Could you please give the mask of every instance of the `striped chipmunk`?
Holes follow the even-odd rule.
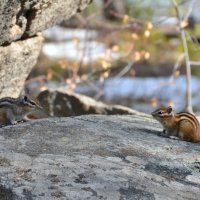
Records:
[[[28,97],[24,95],[17,98],[5,97],[1,99],[0,100],[0,126],[11,125],[17,124],[19,122],[25,121],[29,121],[30,119],[26,116],[30,113],[37,110],[42,109],[42,107],[34,101],[28,98]]]
[[[151,113],[154,118],[161,123],[164,129],[163,132],[165,135],[171,138],[178,138],[185,141],[194,142],[200,142],[200,126],[199,122],[196,117],[192,114],[187,112],[183,112],[177,113],[173,110],[171,106],[167,107],[160,108]]]

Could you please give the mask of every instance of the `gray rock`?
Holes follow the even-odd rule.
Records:
[[[56,24],[60,23],[64,20],[68,19],[77,12],[82,11],[92,0],[23,0],[19,1],[13,0],[2,0],[0,6],[0,45],[4,44],[8,44],[14,41],[18,40],[22,38],[26,38],[34,35],[38,32],[42,31]]]
[[[46,29],[69,18],[77,12],[79,12],[85,8],[92,0],[17,0],[1,0],[0,5],[0,55],[0,97],[10,96],[14,97],[18,96],[21,90],[25,80],[36,62],[41,48],[41,42],[42,44],[41,36],[35,37],[37,33]],[[17,40],[21,40],[17,42],[13,42]]]
[[[48,116],[55,117],[63,117],[74,116],[92,114],[104,114],[108,115],[121,114],[137,114],[138,112],[127,107],[118,105],[107,105],[99,101],[96,101],[93,99],[84,95],[74,93],[58,91],[56,90],[52,91],[48,90],[44,90],[46,91],[42,91],[38,96],[38,99],[44,110],[40,110],[32,114],[32,118],[43,118]]]
[[[0,195],[1,199],[39,199],[43,200],[50,199],[75,199],[79,200],[90,199],[109,199],[113,200],[154,199],[199,199],[200,191],[200,145],[182,141],[173,140],[159,136],[158,134],[161,129],[160,125],[147,115],[142,114],[140,115],[113,116],[97,115],[92,115],[67,118],[49,118],[12,126],[5,127],[0,130]]]
[[[8,96],[17,97],[19,94],[24,84],[24,82],[30,72],[32,68],[35,64],[37,60],[41,48],[42,42],[42,38],[41,36],[37,36],[25,40],[14,42],[10,45],[6,46],[1,46],[0,49],[0,97]]]

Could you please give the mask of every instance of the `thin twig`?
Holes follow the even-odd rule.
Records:
[[[200,66],[200,61],[190,61],[190,65],[196,66]]]
[[[192,14],[193,7],[196,1],[197,0],[192,0],[189,7],[188,12],[186,14],[184,18],[184,21],[187,21],[190,16],[191,12]]]
[[[185,54],[181,54],[178,59],[173,68],[173,71],[171,76],[170,79],[169,83],[171,84],[175,79],[176,77],[176,72],[180,67],[183,60],[185,56]]]
[[[131,61],[114,77],[117,78],[124,76],[132,67],[134,63],[135,62]]]
[[[182,60],[183,60],[185,56],[184,55],[183,53],[182,55],[180,55],[178,59],[173,68],[173,70],[172,74],[169,79],[169,81],[165,82],[163,82],[154,89],[154,93],[155,93],[162,88],[168,86],[173,85],[174,82],[177,77],[176,75],[176,71],[180,68]]]

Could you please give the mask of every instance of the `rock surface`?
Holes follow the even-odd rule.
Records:
[[[85,8],[92,0],[17,0],[2,0],[0,3],[0,55],[0,97],[10,96],[14,97],[18,96],[21,90],[25,80],[36,62],[41,48],[41,42],[42,44],[41,36],[36,36],[37,33],[44,30],[69,18],[77,12],[79,12]]]
[[[13,41],[18,40],[22,38],[27,38],[34,35],[38,32],[42,31],[69,18],[76,13],[82,11],[92,0],[23,0],[19,1],[13,0],[5,1],[7,0],[2,0],[0,6],[0,46],[4,44],[9,44]]]
[[[41,36],[37,36],[28,39],[15,42],[14,41],[11,45],[5,46],[1,46],[0,49],[0,98],[5,96],[9,96],[16,97],[18,96],[23,86],[26,79],[32,68],[36,63],[42,44],[42,40],[43,40]]]
[[[137,115],[115,116],[93,115],[65,118],[51,118],[39,120],[13,126],[10,126],[0,129],[0,199],[18,200],[47,199],[75,199],[79,200],[90,199],[109,199],[113,200],[154,199],[199,199],[200,193],[200,145],[182,141],[177,141],[159,136],[158,134],[161,129],[160,125],[147,115]]]

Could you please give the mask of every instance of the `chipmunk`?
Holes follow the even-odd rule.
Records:
[[[168,136],[172,138],[174,138],[174,136],[179,138],[182,140],[192,142],[200,142],[200,126],[199,122],[196,117],[192,114],[185,112],[177,113],[173,110],[171,106],[170,106],[166,108],[160,108],[151,113],[154,118],[161,123],[164,129],[163,132]]]
[[[42,107],[32,100],[30,99],[26,96],[21,96],[17,98],[5,97],[1,99],[0,100],[0,126],[8,125],[12,125],[16,124],[21,121],[27,121],[30,120],[26,117],[30,112],[35,111],[39,109],[42,109]]]

